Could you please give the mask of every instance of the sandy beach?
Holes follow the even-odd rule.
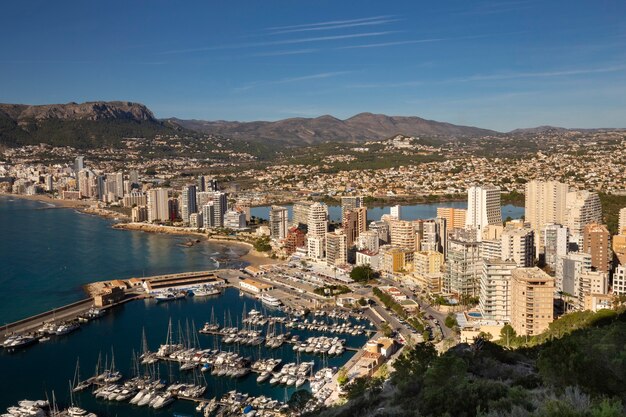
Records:
[[[52,204],[57,207],[72,208],[86,208],[91,206],[92,202],[80,200],[65,200],[52,198],[51,196],[46,194],[30,195],[16,194],[4,193],[0,193],[0,196],[11,198],[21,199],[35,201],[39,201],[47,203]]]

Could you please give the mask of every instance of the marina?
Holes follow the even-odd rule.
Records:
[[[371,329],[368,322],[334,311],[304,317],[269,308],[254,296],[242,296],[233,288],[224,288],[220,295],[206,296],[190,296],[168,302],[158,302],[154,299],[144,298],[121,304],[64,337],[53,336],[49,343],[37,343],[24,350],[0,353],[0,365],[16,383],[2,399],[39,398],[54,388],[61,404],[70,404],[70,398],[64,398],[68,380],[75,380],[75,400],[78,405],[99,415],[124,415],[124,410],[131,406],[134,415],[151,415],[165,409],[189,414],[215,407],[214,412],[232,413],[248,406],[261,410],[260,406],[265,405],[265,416],[280,412],[281,407],[297,389],[319,389],[319,372],[331,375],[352,356],[348,348],[340,355],[330,355],[330,349],[324,354],[293,350],[297,343],[317,341],[321,347],[327,341],[345,339],[344,346],[357,348],[365,344],[367,337],[363,328]],[[143,407],[139,404],[146,393],[154,391],[147,403],[158,397],[157,407]],[[36,363],[52,357],[56,358],[53,362],[45,361],[49,369],[44,376],[35,370]],[[115,365],[100,366],[97,373],[88,372],[98,362],[106,364],[115,357]],[[86,380],[76,378],[77,357]],[[343,328],[353,330],[339,334],[329,332]],[[0,407],[10,407],[11,401],[0,403]],[[363,330],[362,334],[351,333],[359,329]],[[227,337],[236,337],[227,344]],[[228,403],[238,398],[243,401]]]

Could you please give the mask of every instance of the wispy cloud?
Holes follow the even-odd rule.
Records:
[[[283,34],[300,32],[317,31],[334,30],[348,28],[367,26],[371,26],[380,25],[401,21],[403,19],[381,19],[379,20],[374,20],[362,22],[349,23],[332,25],[319,26],[309,27],[305,27],[290,29],[280,30],[271,32],[271,35],[276,35]]]
[[[533,78],[545,78],[571,76],[592,74],[617,72],[626,71],[626,65],[613,65],[615,66],[610,66],[595,68],[583,68],[536,72],[515,72],[488,74],[481,74],[465,77],[446,80],[448,82],[466,82],[479,81],[502,80],[514,79]]]
[[[258,53],[252,54],[252,56],[265,57],[291,55],[305,54],[314,53],[320,50],[316,49],[300,49],[298,50],[291,50],[275,51]]]
[[[201,52],[213,50],[246,48],[270,46],[318,42],[359,38],[374,37],[382,36],[390,34],[398,33],[398,31],[383,31],[379,32],[372,32],[337,35],[302,38],[289,39],[273,41],[237,44],[204,47],[173,50],[165,51],[160,53],[161,55],[178,54]]]
[[[275,80],[261,81],[251,83],[244,86],[238,87],[233,90],[236,92],[241,92],[245,91],[261,86],[262,86],[293,83],[312,80],[323,79],[331,78],[351,73],[351,71],[336,71],[332,72],[325,72],[301,76],[295,77],[289,77]]]
[[[393,15],[382,15],[373,17],[344,20],[339,20],[329,21],[294,25],[286,26],[270,27],[266,30],[273,31],[296,29],[313,27],[328,26],[332,26],[344,24],[348,24],[379,20],[388,19],[397,17]]]
[[[523,33],[521,32],[508,32],[510,33],[490,34],[486,34],[465,36],[451,37],[431,38],[419,39],[396,41],[374,43],[344,46],[335,49],[349,49],[372,48],[385,47],[403,45],[438,42],[462,40],[466,40],[486,38],[497,36],[503,36],[513,34]]]

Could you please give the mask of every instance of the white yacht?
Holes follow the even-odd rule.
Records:
[[[279,307],[283,304],[282,303],[279,299],[266,293],[265,293],[261,295],[261,299],[262,303],[266,304],[273,307]]]

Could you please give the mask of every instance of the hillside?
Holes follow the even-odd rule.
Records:
[[[597,313],[584,312],[566,316],[554,322],[541,343],[534,346],[510,350],[485,340],[479,347],[461,344],[439,356],[431,344],[420,344],[407,350],[394,364],[395,370],[386,382],[382,376],[355,380],[347,389],[348,402],[342,406],[305,414],[318,417],[385,416],[416,417],[420,416],[491,417],[618,417],[626,415],[626,313],[604,310]]]
[[[71,146],[79,148],[90,148],[111,145],[115,147],[123,137],[144,137],[162,133],[174,133],[181,128],[173,123],[158,121],[147,107],[138,103],[116,101],[110,102],[94,102],[40,105],[0,104],[0,144],[15,146],[44,143],[57,146]]]
[[[312,144],[326,141],[341,142],[380,140],[399,134],[410,136],[477,137],[492,135],[498,135],[498,132],[474,127],[461,126],[414,117],[389,116],[369,113],[361,113],[347,119],[341,120],[329,115],[322,116],[315,118],[292,118],[271,122],[260,121],[248,122],[168,119],[188,129],[204,133],[220,135],[234,139],[267,140],[278,141],[293,144]]]

